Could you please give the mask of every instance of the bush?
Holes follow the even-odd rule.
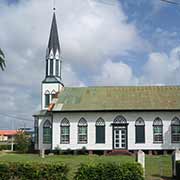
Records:
[[[9,144],[3,144],[1,145],[0,146],[0,151],[3,150],[11,150],[11,145]]]
[[[176,180],[180,180],[180,161],[176,161]]]
[[[21,153],[25,153],[29,151],[32,147],[31,140],[30,136],[26,134],[26,133],[22,131],[18,131],[15,137],[16,151],[17,151]]]
[[[88,153],[88,152],[85,146],[84,145],[81,149],[77,149],[74,151],[74,155],[87,155]]]
[[[55,146],[54,154],[58,155],[62,154],[62,151],[60,147],[58,145],[56,148]]]
[[[117,180],[144,180],[143,175],[143,170],[140,164],[136,163],[117,164],[115,163],[100,163],[96,164],[81,164],[80,168],[78,170],[75,175],[75,180]]]
[[[12,179],[21,180],[37,180],[41,179],[48,180],[67,180],[67,174],[69,170],[68,169],[66,165],[58,163],[49,163],[47,164],[43,163],[41,164],[32,162],[30,163],[11,162],[1,162],[0,165],[0,175],[1,179],[6,180]]]

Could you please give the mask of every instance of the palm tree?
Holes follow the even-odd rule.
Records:
[[[6,66],[5,61],[5,56],[2,50],[0,48],[0,67],[3,71]]]

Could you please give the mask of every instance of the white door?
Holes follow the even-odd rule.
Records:
[[[115,128],[114,131],[114,149],[126,149],[126,129],[124,128],[119,129],[121,128]]]

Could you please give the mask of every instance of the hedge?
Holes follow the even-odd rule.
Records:
[[[67,180],[67,175],[69,170],[65,164],[59,163],[37,163],[33,162],[29,163],[11,162],[1,162],[0,165],[0,175],[1,179],[6,180],[14,180],[12,179],[21,180],[45,180]]]
[[[0,151],[3,150],[11,150],[11,145],[9,144],[1,144],[0,147]]]
[[[126,163],[122,164],[110,163],[100,163],[96,164],[81,164],[81,165],[75,175],[75,180],[117,180],[144,180],[143,174],[143,170],[140,164],[136,163]]]
[[[176,180],[180,180],[180,161],[176,161]]]

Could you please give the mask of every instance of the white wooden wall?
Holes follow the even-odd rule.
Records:
[[[173,149],[180,148],[180,143],[171,143],[171,120],[176,116],[180,118],[180,112],[160,112],[156,112],[103,112],[95,113],[97,112],[69,113],[54,113],[53,118],[53,127],[52,139],[53,137],[52,146],[53,150],[57,147],[63,149],[67,149],[69,148],[73,150],[82,148],[84,146],[90,150],[111,150],[113,145],[112,138],[112,128],[111,124],[116,116],[120,115],[124,116],[129,124],[128,127],[128,150],[136,150],[140,149],[145,150],[150,150]],[[105,121],[106,124],[105,129],[105,144],[95,144],[95,126],[96,120],[101,116]],[[163,122],[163,144],[157,144],[153,143],[153,121],[156,117],[160,117]],[[141,144],[135,144],[135,122],[138,117],[142,117],[145,122],[145,143]],[[88,144],[78,144],[78,122],[81,117],[85,118],[88,123]],[[61,120],[66,117],[70,123],[70,144],[60,144],[60,124]],[[40,134],[39,140],[40,144],[38,149],[45,148],[50,148],[50,145],[42,145],[42,125],[46,119],[41,118],[39,122],[40,127],[39,132],[39,136]]]
[[[47,107],[45,108],[45,93],[47,90],[51,93],[53,92],[51,91],[60,92],[62,88],[62,85],[58,83],[42,83],[41,92],[41,109],[48,109]],[[51,96],[50,99],[51,101]]]

